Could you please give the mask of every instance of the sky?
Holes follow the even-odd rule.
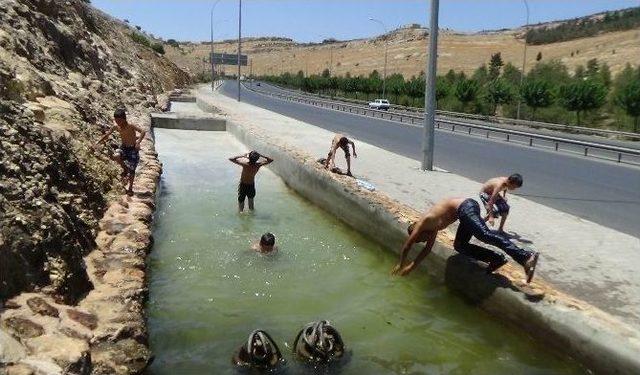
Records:
[[[389,30],[411,23],[428,25],[429,9],[429,0],[242,0],[243,36],[275,36],[288,37],[300,42],[319,41],[328,38],[343,40],[366,37],[382,34],[384,29],[380,24],[370,21],[369,17],[381,20]],[[93,5],[117,18],[129,20],[132,25],[139,25],[146,31],[164,39],[175,39],[179,41],[202,41],[210,39],[210,15],[214,0],[92,0]],[[526,15],[524,0],[440,0],[439,28],[449,28],[459,31],[475,31],[517,27],[526,24]],[[609,10],[640,6],[640,0],[528,0],[530,12],[530,23],[535,23],[576,17]],[[220,0],[214,10],[214,40],[237,38],[238,0]]]

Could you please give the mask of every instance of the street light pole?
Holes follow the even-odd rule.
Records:
[[[523,0],[526,10],[526,20],[525,31],[524,46],[523,61],[523,65],[522,72],[520,80],[520,87],[522,87],[526,67],[527,47],[527,43],[526,36],[528,29],[529,21],[530,23],[529,16],[529,8],[527,0]],[[517,111],[517,119],[520,119],[521,109],[521,99],[519,96],[518,100]]]
[[[370,17],[369,20],[380,24],[383,28],[385,33],[384,37],[385,43],[384,66],[383,75],[383,90],[382,97],[386,99],[386,82],[387,68],[387,64],[388,58],[387,60],[388,52],[388,43],[387,36],[388,32],[386,27],[384,23],[380,20],[376,19]]]
[[[214,10],[220,0],[217,0],[214,4],[211,9],[210,20],[211,44],[211,53],[210,57],[211,71],[211,81],[212,91],[214,90],[215,68],[213,56],[214,52],[214,46],[213,42],[214,36],[214,29],[213,22]]]
[[[237,88],[238,92],[237,97],[237,101],[240,102],[241,100],[241,80],[240,82],[241,74],[241,35],[242,13],[242,0],[239,0],[239,6],[238,29],[238,54],[237,58],[238,68],[238,73],[237,80],[238,78]]]
[[[428,72],[425,90],[425,120],[423,132],[424,136],[422,149],[423,153],[423,157],[421,169],[427,171],[433,171],[434,139],[435,118],[436,104],[436,99],[435,92],[437,68],[437,53],[438,31],[439,0],[431,0],[430,30],[429,28],[430,38],[429,51],[427,69]]]

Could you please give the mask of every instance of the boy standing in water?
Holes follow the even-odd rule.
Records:
[[[124,109],[120,108],[115,110],[114,115],[114,125],[91,147],[94,152],[99,145],[103,143],[117,129],[121,138],[121,144],[112,157],[112,159],[119,163],[123,170],[121,176],[125,183],[125,189],[128,181],[127,195],[133,195],[133,184],[136,170],[139,159],[139,153],[140,145],[145,136],[146,131],[134,125],[127,122],[126,113]]]
[[[511,190],[511,191],[521,187],[523,183],[523,179],[521,175],[516,173],[508,177],[496,177],[489,180],[484,184],[480,192],[480,198],[485,206],[487,214],[484,219],[489,222],[489,224],[493,226],[494,218],[500,216],[501,220],[498,231],[503,232],[504,227],[510,208],[506,201],[506,197],[507,191]]]
[[[255,151],[248,152],[250,153],[229,158],[230,161],[242,167],[242,171],[238,189],[238,203],[240,212],[244,212],[244,204],[245,198],[248,198],[248,202],[249,210],[254,210],[254,204],[253,200],[256,194],[255,187],[255,176],[260,168],[273,162],[273,159],[261,155]],[[264,161],[260,161],[260,158],[264,158]]]
[[[354,158],[357,158],[354,142],[350,140],[342,134],[336,134],[332,142],[331,148],[325,161],[325,169],[333,170],[335,167],[335,158],[337,149],[341,147],[344,152],[347,165],[347,171],[345,175],[352,176],[350,168],[351,163],[350,158],[349,145],[351,145],[353,149],[353,154]]]

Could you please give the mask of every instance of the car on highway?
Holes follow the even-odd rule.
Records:
[[[389,100],[385,99],[375,99],[374,101],[369,103],[369,109],[386,110],[384,111],[389,110],[390,106]]]

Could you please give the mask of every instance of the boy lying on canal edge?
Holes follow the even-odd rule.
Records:
[[[255,185],[255,176],[260,168],[273,162],[273,159],[261,155],[255,151],[248,152],[250,153],[229,158],[230,161],[238,165],[242,166],[242,171],[238,188],[238,205],[240,213],[244,211],[244,204],[245,198],[248,198],[248,204],[249,210],[254,210],[254,204],[253,200],[256,194]],[[261,157],[265,160],[260,161]]]
[[[133,195],[133,184],[136,170],[139,159],[139,153],[140,145],[146,133],[146,131],[132,124],[128,123],[125,110],[121,108],[115,110],[114,115],[114,124],[92,147],[93,152],[117,129],[121,138],[121,144],[112,157],[112,159],[119,163],[123,170],[121,176],[127,190],[127,195]]]
[[[333,171],[335,167],[335,159],[336,153],[338,148],[342,148],[344,152],[347,165],[347,170],[345,174],[349,176],[352,176],[350,168],[351,164],[350,154],[349,149],[349,145],[351,145],[353,149],[353,155],[355,159],[357,156],[354,142],[350,140],[342,134],[336,134],[333,140],[332,139],[332,144],[326,160],[325,161],[325,169],[329,169]]]
[[[507,191],[512,191],[523,186],[523,178],[518,172],[507,177],[495,177],[485,182],[480,192],[480,198],[485,206],[487,214],[484,219],[489,222],[489,224],[493,226],[494,218],[501,217],[501,220],[498,231],[503,231],[506,220],[510,209],[506,197]]]
[[[435,242],[437,232],[444,229],[457,220],[460,220],[454,243],[454,249],[459,252],[474,259],[487,263],[486,273],[492,273],[507,263],[507,258],[501,253],[473,244],[469,242],[472,236],[485,243],[498,247],[523,266],[528,284],[532,280],[540,253],[520,248],[513,243],[503,234],[489,229],[480,214],[479,204],[474,199],[450,198],[437,203],[416,223],[412,223],[408,229],[409,237],[405,242],[401,251],[399,264],[394,267],[391,274],[407,275],[418,266],[431,250]],[[405,260],[412,245],[419,242],[426,242],[424,249],[419,253],[415,260],[405,265]]]

